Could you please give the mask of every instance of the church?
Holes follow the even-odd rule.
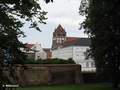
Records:
[[[55,49],[56,48],[62,44],[66,42],[68,42],[78,39],[78,37],[67,37],[67,33],[63,27],[59,24],[57,28],[54,30],[53,35],[52,41],[52,45],[51,49]]]
[[[52,45],[51,50],[52,54],[52,58],[58,58],[67,60],[67,59],[71,58],[77,63],[75,64],[80,64],[82,67],[82,71],[95,71],[94,59],[93,61],[91,58],[87,59],[85,58],[85,54],[83,54],[87,51],[85,50],[88,50],[91,43],[90,39],[89,38],[75,37],[67,37],[67,33],[63,27],[59,24],[57,28],[54,30],[52,40]]]

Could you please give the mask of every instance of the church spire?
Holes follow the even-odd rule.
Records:
[[[64,28],[63,30],[63,27],[59,24],[58,26],[53,33],[52,47],[52,49],[58,47],[59,46],[66,41],[66,32]]]

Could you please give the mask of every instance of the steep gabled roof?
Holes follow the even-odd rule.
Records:
[[[65,31],[60,24],[59,24],[57,28],[56,27],[55,32],[64,32],[67,33]]]
[[[32,48],[35,44],[26,44],[27,49],[28,48]]]
[[[63,43],[61,46],[62,47],[75,46],[90,46],[91,42],[89,38],[78,38],[78,39],[68,42]]]
[[[43,49],[46,53],[48,58],[50,58],[52,56],[52,52],[50,50],[52,49],[48,48],[43,48]]]

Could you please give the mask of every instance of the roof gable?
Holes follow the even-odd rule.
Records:
[[[60,24],[59,24],[57,28],[56,27],[55,32],[62,32],[67,33],[65,31]]]
[[[26,44],[26,47],[31,49],[35,44]]]
[[[35,44],[26,44],[26,47],[33,51],[39,52],[43,52],[43,49],[41,45],[37,43]]]
[[[31,49],[36,51],[43,52],[42,46],[39,44],[38,43],[34,44],[34,45]]]

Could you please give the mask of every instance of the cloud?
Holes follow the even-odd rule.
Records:
[[[83,21],[84,18],[83,17],[81,18],[77,17],[79,18],[74,18],[74,19],[70,17],[66,17],[62,16],[60,17],[52,17],[47,20],[47,22],[58,24],[60,24],[58,23],[70,26],[78,26],[81,21]]]
[[[66,33],[67,31],[67,36],[74,37],[86,37],[88,36],[84,34],[84,30],[78,30],[79,26],[79,22],[80,23],[86,18],[81,16],[80,16],[78,12],[79,12],[79,10],[80,0],[54,0],[54,3],[49,3],[47,4],[43,1],[45,0],[39,0],[40,5],[43,11],[49,12],[48,13],[46,17],[48,17],[47,21],[46,19],[47,24],[46,25],[40,24],[39,26],[42,31],[43,32],[39,32],[34,30],[28,30],[30,29],[26,27],[29,27],[27,22],[24,28],[21,29],[26,32],[24,33],[28,36],[25,38],[21,38],[19,39],[23,42],[26,42],[35,44],[37,42],[41,44],[43,48],[50,48],[52,44],[52,39],[53,31],[54,31],[56,27],[57,29],[58,24],[61,24],[64,29],[65,27]]]
[[[72,26],[77,25],[84,20],[84,17],[80,16],[78,12],[79,12],[80,0],[54,0],[54,3],[50,3],[46,4],[41,1],[40,4],[41,2],[40,6],[41,4],[42,9],[48,12],[48,16],[47,14],[48,19],[47,22],[53,23],[57,24],[55,23],[59,24],[59,23],[71,26],[72,24]]]
[[[53,18],[51,19],[55,18],[61,18],[62,15],[62,19],[64,17],[72,18],[70,19],[76,19],[77,18],[78,20],[78,17],[82,18],[82,16],[80,16],[78,12],[79,12],[80,0],[55,0],[53,1],[55,2],[46,4],[43,0],[39,0],[39,3],[43,11],[45,11],[49,13],[47,15],[48,19]],[[57,19],[53,19],[55,20]]]

